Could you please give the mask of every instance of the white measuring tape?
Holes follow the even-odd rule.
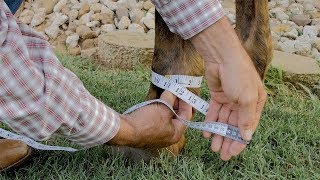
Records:
[[[199,88],[201,85],[202,77],[198,77],[182,75],[171,75],[163,76],[152,71],[152,75],[151,79],[152,83],[158,87],[169,91],[190,105],[203,114],[206,115],[209,107],[208,103],[193,93],[189,91],[186,87]],[[128,114],[142,107],[155,103],[161,103],[167,106],[176,116],[182,123],[191,128],[205,131],[220,135],[234,140],[246,144],[250,143],[248,141],[244,141],[241,137],[238,128],[224,123],[216,122],[193,122],[182,119],[177,115],[171,106],[164,101],[160,99],[154,99],[135,105],[123,113]],[[75,152],[83,149],[78,150],[70,147],[52,146],[41,144],[35,141],[30,138],[16,134],[0,128],[0,137],[7,139],[19,140],[36,149],[43,150],[66,151],[71,152]]]
[[[174,82],[174,81],[152,71],[152,75],[151,79],[152,83],[158,87],[169,91],[190,105],[203,114],[206,115],[209,107],[209,104],[205,101],[190,91],[185,87],[179,84]],[[194,122],[186,121],[180,118],[175,114],[179,120],[187,126],[192,128],[209,132],[223,136],[245,144],[249,144],[249,142],[242,139],[238,128],[234,126],[223,123],[217,122]],[[166,104],[171,110],[173,110],[170,106]],[[188,76],[189,79],[193,78],[192,76]]]

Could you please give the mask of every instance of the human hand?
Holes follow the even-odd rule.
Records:
[[[174,114],[165,105],[158,103],[160,104],[152,104],[141,108],[135,111],[128,115],[120,115],[121,119],[120,130],[114,138],[107,143],[113,145],[118,145],[134,147],[139,148],[154,148],[165,147],[178,142],[182,135],[185,131],[186,127],[177,119],[175,119]],[[173,106],[179,116],[184,119],[187,120],[191,119],[192,113],[192,108],[181,100],[177,99],[173,94],[168,91],[164,91],[160,98],[165,101],[170,105]]]
[[[241,136],[245,140],[250,141],[254,132],[258,125],[260,118],[266,99],[266,93],[264,89],[263,84],[250,58],[244,49],[227,19],[225,17],[192,39],[192,41],[195,47],[205,60],[205,66],[206,70],[205,74],[210,92],[211,98],[209,104],[209,108],[205,121],[218,121],[239,127]],[[219,152],[221,160],[228,160],[233,156],[239,155],[241,151],[245,149],[246,145],[218,135],[214,135],[211,145],[211,149],[215,152]],[[212,137],[208,131],[202,134],[207,138]]]

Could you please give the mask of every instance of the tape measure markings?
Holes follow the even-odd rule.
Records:
[[[154,72],[152,72],[152,77],[151,79],[152,83],[158,87],[169,91],[190,105],[203,114],[206,115],[208,111],[209,105],[208,103],[193,93],[189,91],[186,87],[182,86],[181,85],[174,82],[170,79],[168,79],[161,75]],[[202,130],[220,135],[237,141],[246,144],[250,143],[249,142],[242,139],[238,128],[224,123],[216,122],[194,122],[184,121],[184,125],[185,124],[189,127],[196,129]]]
[[[189,91],[186,87],[195,88],[200,88],[202,80],[202,76],[196,77],[184,75],[171,75],[163,76],[152,71],[151,79],[152,83],[160,88],[167,90],[171,92],[178,97],[189,104],[197,110],[203,114],[206,115],[209,107],[208,103],[193,93]],[[195,122],[187,121],[179,117],[175,112],[171,106],[164,101],[160,99],[156,99],[144,102],[135,105],[123,113],[126,114],[130,113],[140,108],[153,103],[161,103],[165,105],[175,114],[178,119],[188,127],[213,133],[238,141],[245,144],[248,144],[248,142],[243,140],[240,135],[238,128],[230,125],[218,122]],[[18,140],[22,141],[31,147],[42,150],[48,150],[63,151],[74,152],[85,149],[85,148],[78,150],[70,147],[54,146],[45,145],[37,142],[28,137],[19,135],[0,128],[0,136],[7,139]]]

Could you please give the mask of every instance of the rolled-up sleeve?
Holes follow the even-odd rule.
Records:
[[[184,39],[188,39],[194,36],[213,24],[225,15],[224,11],[221,4],[218,0],[150,0],[154,3],[157,10],[160,14],[164,21],[165,21],[171,32],[175,33],[179,35]]]
[[[31,28],[15,19],[6,4],[2,1],[0,1],[0,90],[0,122],[4,122],[11,128],[20,134],[27,136],[35,140],[45,140],[56,134],[64,137],[74,142],[84,146],[89,147],[105,143],[114,137],[119,129],[119,117],[118,113],[106,106],[88,92],[77,76],[67,69],[63,67],[51,49],[50,44]]]

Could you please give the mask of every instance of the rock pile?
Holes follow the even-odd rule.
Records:
[[[67,46],[70,54],[75,55],[81,54],[84,57],[93,57],[97,51],[97,36],[119,30],[127,30],[133,32],[139,32],[154,35],[155,21],[155,8],[150,0],[32,0],[26,1],[22,11],[19,16],[20,20],[33,27],[44,35],[53,45],[58,42]],[[272,32],[274,47],[277,50],[315,58],[320,61],[320,0],[270,0],[269,5],[270,24]],[[235,13],[234,11],[226,13],[232,23],[235,23]],[[235,2],[233,0],[223,0],[229,3]]]
[[[320,60],[320,1],[316,0],[274,0],[269,3],[271,21],[270,23],[272,31],[273,40],[275,49],[287,52],[310,57]]]
[[[270,27],[271,27],[274,47],[274,49],[286,52],[314,58],[320,61],[320,0],[270,0],[269,3]],[[228,12],[228,16],[231,22],[235,24],[235,16],[234,11]]]
[[[97,38],[99,35],[118,30],[127,30],[133,32],[139,32],[154,35],[155,21],[155,8],[150,0],[144,1],[140,0],[61,0],[30,0],[25,2],[24,7],[20,14],[18,16],[21,21],[33,27],[49,40],[53,44],[59,42],[67,46],[70,54],[75,55],[81,54],[84,57],[91,57],[95,55],[97,51]]]

